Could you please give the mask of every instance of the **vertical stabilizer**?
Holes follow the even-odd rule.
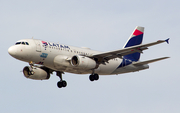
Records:
[[[124,46],[123,48],[125,48],[141,44],[143,40],[144,28],[144,27],[137,26],[133,32],[130,36],[128,40]],[[140,53],[137,52],[132,54],[126,55],[123,57],[126,59],[128,59],[132,61],[138,61],[140,58]]]

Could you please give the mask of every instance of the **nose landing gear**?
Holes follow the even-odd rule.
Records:
[[[62,79],[62,76],[63,72],[58,71],[56,72],[57,76],[61,79],[60,80],[57,84],[58,88],[66,87],[67,86],[67,82],[66,81]]]
[[[34,74],[34,73],[33,69],[32,71],[34,64],[31,60],[29,63],[30,67],[29,69],[30,69],[29,73],[27,74],[32,75]]]
[[[90,81],[98,80],[99,79],[99,75],[97,74],[91,74],[89,77]]]

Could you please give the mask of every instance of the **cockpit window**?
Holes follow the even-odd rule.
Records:
[[[26,42],[25,41],[26,45],[30,45],[28,44],[30,43]]]
[[[18,45],[22,43],[21,42],[18,42],[14,45]]]
[[[18,42],[14,45],[21,45],[19,44],[25,45],[29,45],[29,43],[27,42]]]

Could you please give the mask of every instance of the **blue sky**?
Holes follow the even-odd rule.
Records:
[[[180,81],[179,59],[180,55],[178,52],[179,44],[180,40],[179,35],[180,24],[179,1],[161,0],[155,0],[147,1],[139,0],[135,1],[125,0],[90,0],[81,0],[77,1],[67,0],[55,0],[51,1],[43,0],[33,0],[29,1],[19,0],[8,0],[4,1],[0,0],[0,31],[1,43],[0,47],[2,52],[0,62],[1,69],[0,88],[0,112],[5,113],[12,113],[16,112],[21,113],[37,113],[41,112],[45,113],[54,112],[60,112],[73,113],[77,112],[82,113],[98,113],[102,112],[106,113],[110,112],[114,113],[118,112],[133,113],[157,113],[161,112],[166,113],[180,113]],[[128,38],[136,26],[145,26],[145,31],[143,43],[151,42],[170,37],[170,44],[162,44],[151,47],[141,56],[141,61],[166,56],[172,57],[169,59],[151,64],[150,65],[150,69],[138,72],[111,76],[100,76],[100,79],[96,82],[89,82],[89,75],[79,75],[67,73],[62,77],[69,83],[67,87],[62,89],[58,89],[55,84],[60,80],[54,73],[49,80],[43,81],[38,81],[26,79],[21,72],[24,66],[29,65],[26,63],[15,59],[10,56],[7,51],[10,46],[15,44],[16,41],[21,39],[32,38],[54,42],[58,42],[62,44],[71,45],[82,47],[88,47],[95,50],[106,51],[116,50],[122,48]]]

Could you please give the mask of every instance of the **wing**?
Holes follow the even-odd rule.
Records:
[[[118,50],[108,52],[104,52],[99,54],[94,54],[91,56],[89,57],[96,59],[97,62],[98,60],[98,63],[103,63],[107,62],[111,59],[118,58],[122,58],[123,56],[138,52],[139,53],[143,53],[143,49],[144,50],[148,49],[148,47],[158,44],[165,42],[169,43],[169,39],[165,39],[167,40],[159,40],[155,42],[144,44],[137,45],[125,48]]]

